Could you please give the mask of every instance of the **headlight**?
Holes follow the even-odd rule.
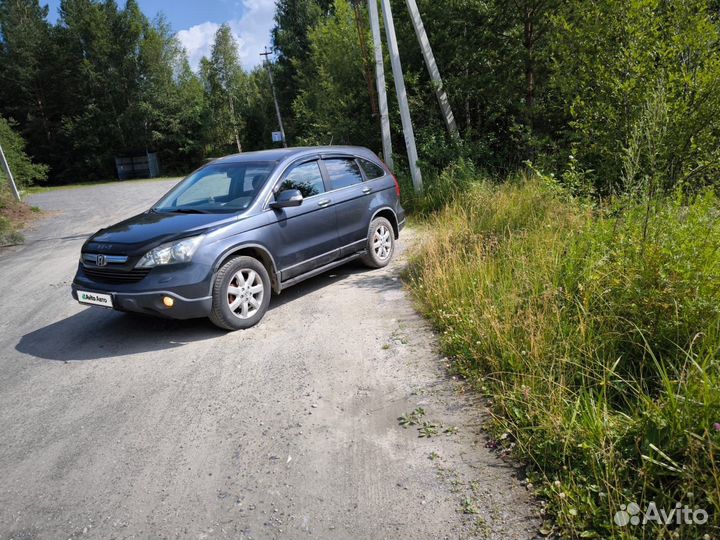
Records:
[[[191,260],[193,255],[199,246],[204,236],[201,235],[160,245],[144,255],[137,264],[135,268],[150,268],[161,265],[166,265],[187,262]]]

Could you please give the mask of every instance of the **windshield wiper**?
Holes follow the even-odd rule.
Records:
[[[192,208],[176,208],[174,209],[166,210],[167,212],[172,213],[176,213],[197,214],[207,214],[211,212],[203,210]]]

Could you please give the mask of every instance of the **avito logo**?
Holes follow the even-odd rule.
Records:
[[[641,524],[654,523],[662,525],[680,525],[687,524],[704,525],[708,520],[708,513],[703,509],[694,509],[677,502],[674,507],[669,512],[665,509],[659,509],[654,501],[651,501],[644,512],[638,504],[634,502],[625,505],[621,505],[619,511],[615,513],[614,521],[618,526],[623,527],[629,525],[636,526]]]

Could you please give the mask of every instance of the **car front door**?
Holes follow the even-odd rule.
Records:
[[[286,281],[335,260],[339,254],[339,245],[334,205],[328,195],[318,158],[291,165],[278,183],[274,191],[275,195],[283,190],[298,189],[302,193],[304,198],[300,206],[272,210],[277,221],[271,225],[272,233],[272,245],[277,265],[281,273],[281,281]]]
[[[330,186],[336,211],[337,229],[341,256],[347,255],[363,248],[368,233],[367,228],[368,196],[372,189],[363,182],[363,177],[355,157],[339,157],[329,156],[322,159]]]

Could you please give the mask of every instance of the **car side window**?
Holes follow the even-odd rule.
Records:
[[[362,174],[359,167],[354,159],[344,158],[323,159],[330,181],[332,190],[338,189],[363,182]]]
[[[304,198],[307,198],[325,192],[323,180],[318,161],[310,161],[312,162],[302,163],[292,168],[281,183],[277,191],[282,191],[296,189],[300,191]]]
[[[378,165],[377,164],[365,159],[360,158],[358,159],[367,179],[370,180],[378,178],[385,176],[386,172],[383,168]]]

